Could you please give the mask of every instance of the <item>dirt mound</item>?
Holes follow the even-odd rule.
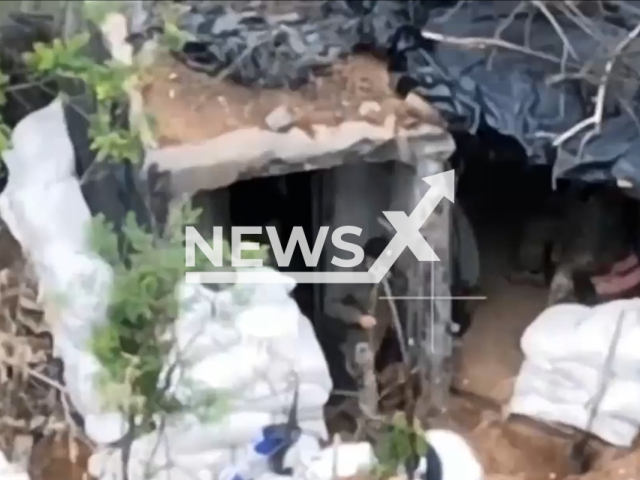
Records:
[[[574,475],[572,469],[573,465],[569,458],[569,453],[572,443],[571,438],[552,434],[543,426],[533,421],[518,419],[502,422],[499,418],[499,414],[474,407],[467,401],[459,399],[452,399],[452,408],[448,415],[456,420],[448,426],[462,434],[472,446],[485,470],[487,480],[602,480],[609,479],[634,480],[640,477],[640,445],[629,451],[614,448],[594,440],[592,446],[594,453],[591,469],[586,475]]]

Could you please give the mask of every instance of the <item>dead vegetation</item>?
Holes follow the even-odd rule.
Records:
[[[42,474],[53,468],[64,469],[59,465],[64,462],[65,479],[70,472],[67,466],[78,457],[79,442],[73,435],[74,425],[69,416],[69,408],[64,387],[61,383],[61,365],[54,360],[52,353],[52,338],[44,319],[44,311],[38,300],[38,287],[33,275],[22,257],[19,245],[5,227],[0,233],[0,247],[3,261],[0,266],[0,412],[0,447],[7,458],[28,469],[32,475],[32,479],[57,478]],[[71,478],[78,479],[83,477],[71,474]]]

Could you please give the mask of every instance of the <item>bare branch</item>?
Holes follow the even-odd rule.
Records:
[[[521,53],[557,64],[562,64],[561,59],[551,55],[499,39],[479,37],[458,37],[445,35],[423,29],[421,33],[424,38],[443,43],[455,45],[472,49],[484,50],[490,47],[497,47]]]
[[[558,147],[575,135],[589,126],[594,126],[594,135],[590,132],[588,136],[590,138],[601,132],[607,89],[611,73],[618,57],[623,50],[640,34],[640,22],[615,48],[609,61],[606,63],[604,73],[601,78],[596,97],[596,104],[594,114],[590,117],[585,119],[566,131],[555,139],[552,145]]]
[[[578,60],[578,57],[574,49],[566,35],[564,31],[556,19],[543,2],[539,0],[532,0],[532,4],[538,8],[545,16],[551,24],[560,38],[562,39],[564,46],[574,59],[574,60]]]
[[[500,37],[504,32],[514,20],[517,15],[527,9],[529,3],[521,2],[514,8],[506,19],[499,25],[494,34],[493,38],[497,40],[502,38]],[[487,69],[491,70],[493,65],[493,61],[495,57],[496,50],[494,49],[491,53],[487,62]]]

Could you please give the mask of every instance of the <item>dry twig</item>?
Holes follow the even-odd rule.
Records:
[[[556,138],[552,144],[555,148],[561,145],[569,139],[581,131],[591,126],[595,127],[582,139],[581,149],[595,135],[601,133],[604,111],[605,101],[610,77],[614,66],[618,57],[624,50],[640,33],[640,22],[616,47],[613,52],[611,57],[605,65],[604,73],[600,80],[596,97],[595,108],[593,115],[583,120]]]

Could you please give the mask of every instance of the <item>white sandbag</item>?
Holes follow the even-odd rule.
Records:
[[[300,386],[299,409],[312,407],[321,409],[328,399],[332,387],[332,383],[324,357],[308,319],[298,313],[297,324],[298,335],[269,341],[252,339],[238,326],[238,336],[243,342],[230,347],[216,348],[216,343],[207,347],[203,334],[197,339],[200,358],[207,351],[208,357],[194,362],[189,349],[180,354],[191,361],[186,368],[174,368],[170,391],[184,402],[190,397],[194,383],[204,388],[228,392],[233,399],[234,404],[243,408],[271,412],[278,411],[290,405],[296,383]]]
[[[25,190],[34,191],[47,188],[70,177],[74,170],[74,150],[67,132],[63,105],[61,99],[56,99],[50,105],[29,115],[20,121],[13,130],[11,137],[12,148],[1,153],[9,174],[8,184],[0,197],[0,214],[16,239],[25,249],[25,243],[30,238],[24,231],[23,219],[20,213],[20,204],[24,202],[24,197],[19,194]],[[36,215],[41,208],[46,208],[47,200],[43,194],[29,195],[35,202],[42,200],[31,216]],[[57,238],[62,232],[57,232],[51,240]]]
[[[425,431],[425,439],[432,452],[420,460],[417,471],[420,478],[425,478],[426,472],[431,468],[440,470],[440,480],[484,480],[484,471],[473,450],[462,436],[452,431],[439,429]],[[369,475],[377,462],[372,446],[368,443],[346,443],[327,447],[309,460],[300,463],[293,476],[297,480],[331,480],[335,478],[352,478],[360,474]],[[435,460],[440,465],[429,465],[426,459]],[[266,476],[259,479],[266,480]]]
[[[23,240],[23,247],[31,251],[38,251],[48,245],[57,244],[63,244],[68,248],[80,251],[88,251],[88,226],[91,216],[80,189],[78,181],[73,177],[65,180],[19,191],[14,190],[15,194],[10,197],[12,211],[20,220],[20,235]]]
[[[199,480],[217,480],[217,475],[222,468],[233,461],[234,449],[220,450],[208,450],[202,453],[195,453],[188,455],[174,454],[171,458],[171,462],[167,463],[166,458],[167,447],[161,442],[154,457],[151,453],[143,453],[137,448],[139,444],[134,443],[128,465],[128,479],[133,480],[191,480],[195,478]],[[89,458],[87,470],[91,478],[98,480],[122,480],[122,459],[120,450],[114,450],[100,449]],[[153,453],[153,448],[147,450]],[[145,462],[140,459],[150,460]]]
[[[237,284],[234,289],[215,292],[200,286],[181,285],[178,292],[186,306],[176,324],[175,335],[177,344],[170,358],[186,360],[186,368],[174,368],[170,391],[186,402],[193,390],[193,385],[230,393],[235,408],[268,412],[282,411],[290,405],[296,383],[300,386],[299,407],[301,411],[315,408],[319,413],[328,399],[332,384],[325,359],[309,320],[301,314],[296,303],[288,294],[290,286],[288,281],[279,284]],[[237,291],[246,294],[238,306]],[[272,274],[274,278],[282,274],[268,269],[261,269]],[[260,302],[267,302],[267,307],[263,309]],[[263,289],[269,293],[268,297],[261,293]]]
[[[571,363],[566,362],[552,365],[537,365],[530,360],[524,360],[514,387],[514,394],[544,393],[550,399],[554,398],[562,402],[574,402],[584,405],[594,397],[600,388],[601,378],[601,372],[593,367],[581,365],[575,362]],[[606,381],[604,395],[600,404],[600,410],[605,411],[617,412],[622,415],[640,419],[640,383],[636,380],[627,380],[614,375]]]
[[[201,285],[182,283],[177,288],[177,295],[180,306],[179,318],[175,321],[175,327],[171,332],[167,332],[167,339],[173,343],[174,347],[170,355],[169,362],[173,363],[176,358],[180,358],[190,362],[197,362],[207,358],[215,346],[215,352],[221,352],[242,344],[242,337],[233,320],[233,315],[225,316],[227,312],[219,308],[216,304],[219,298],[219,294],[208,289]],[[211,321],[215,317],[215,321]]]
[[[267,310],[253,298],[254,291],[270,287],[262,284],[257,290],[255,286],[240,284],[223,291],[215,292],[200,285],[182,284],[177,289],[181,306],[180,315],[176,322],[174,331],[175,349],[181,353],[200,359],[211,354],[213,346],[218,351],[237,346],[244,342],[277,338],[288,336],[296,338],[298,334],[300,312],[296,303],[288,294],[273,297],[266,306]]]
[[[125,417],[121,414],[117,412],[101,411],[95,414],[88,410],[83,411],[77,406],[78,411],[83,413],[84,423],[84,430],[89,438],[98,445],[106,445],[111,444],[120,440],[127,434],[129,427]]]
[[[246,338],[272,338],[293,337],[297,335],[299,308],[297,304],[290,295],[295,285],[293,279],[269,267],[253,268],[249,271],[242,269],[238,269],[236,283],[232,288],[220,293],[216,305],[219,311],[223,311],[225,305],[240,304],[243,308],[239,308],[235,317],[236,324]],[[261,284],[251,283],[252,275],[256,272],[263,276]],[[233,306],[229,312],[233,313]]]
[[[67,127],[62,100],[57,98],[47,106],[30,114],[21,120],[13,130],[11,136],[12,148],[2,153],[4,161],[10,173],[10,180],[11,188],[19,189],[56,183],[65,180],[75,173],[75,156],[73,146],[67,132]]]
[[[232,408],[243,411],[254,411],[276,413],[287,409],[292,403],[295,387],[290,383],[283,383],[271,385],[268,381],[264,380],[250,386],[247,390],[230,397]],[[310,383],[305,383],[298,386],[298,414],[303,415],[312,415],[316,418],[320,415],[327,400],[326,389],[316,384]]]
[[[515,385],[513,398],[533,396],[540,396],[553,403],[566,404],[575,404],[577,409],[589,410],[597,394],[599,386],[597,372],[593,372],[594,376],[589,380],[596,381],[586,388],[586,384],[571,382],[567,382],[565,377],[555,374],[553,370],[546,370],[525,361],[522,367]],[[633,423],[640,423],[640,384],[632,381],[625,381],[614,378],[607,382],[604,393],[599,405],[599,411],[604,415],[609,415],[628,420]]]
[[[30,480],[28,473],[13,463],[9,462],[3,452],[0,449],[0,479],[5,480]]]
[[[349,478],[354,477],[359,474],[369,474],[377,462],[372,446],[366,442],[360,443],[347,443],[335,445],[327,447],[320,452],[310,461],[306,464],[303,464],[294,470],[293,478],[297,480],[330,480],[336,478]]]
[[[475,453],[465,439],[454,431],[439,429],[428,430],[425,434],[425,439],[438,456],[440,461],[442,475],[441,480],[482,480],[484,477],[484,471]],[[425,474],[429,467],[424,457],[418,466],[418,472]],[[426,478],[422,474],[419,478]]]
[[[74,151],[67,132],[62,103],[58,98],[48,106],[27,116],[17,125],[12,134],[13,149],[3,153],[9,172],[8,186],[0,196],[0,213],[32,263],[45,300],[46,321],[51,325],[55,355],[61,358],[65,366],[65,381],[73,403],[84,416],[93,414],[101,404],[95,388],[95,374],[101,367],[88,349],[87,343],[94,329],[103,322],[113,273],[103,260],[88,250],[88,239],[90,214],[74,172]],[[102,435],[115,429],[103,426],[98,431]]]
[[[273,355],[278,357],[281,361],[273,363],[272,374],[276,376],[290,378],[290,372],[284,372],[283,367],[289,365],[295,365],[296,371],[301,382],[312,383],[322,388],[326,393],[326,401],[333,388],[333,384],[323,350],[321,348],[310,320],[300,314],[298,321],[297,336],[281,336],[271,341]]]
[[[249,285],[250,273],[239,272],[240,283],[229,291],[211,292],[202,287],[177,286],[181,314],[176,324],[178,344],[173,358],[190,357],[182,376],[200,381],[196,388],[225,388],[235,395],[243,383],[249,398],[239,395],[236,403],[231,402],[229,414],[217,423],[187,422],[184,417],[168,417],[174,426],[170,436],[172,444],[191,459],[200,444],[199,457],[211,458],[234,445],[245,445],[268,424],[286,420],[293,392],[292,376],[297,377],[300,388],[299,419],[304,429],[326,437],[322,408],[332,387],[327,365],[309,321],[301,315],[297,305],[289,295],[296,283],[274,270],[264,269],[271,278],[268,284]],[[104,323],[112,276],[109,266],[88,249],[89,212],[74,174],[73,150],[67,134],[61,103],[57,100],[48,107],[25,118],[13,132],[14,149],[7,153],[9,172],[8,186],[0,197],[0,212],[34,264],[48,302],[63,294],[52,315],[48,308],[47,320],[51,321],[56,353],[65,363],[65,379],[72,401],[85,420],[88,436],[101,445],[122,437],[124,423],[120,414],[103,410],[97,379],[101,366],[90,350],[89,341],[94,329]],[[260,403],[270,411],[251,411],[266,392],[266,384],[271,385],[272,399]],[[139,456],[141,463],[148,457]],[[138,439],[135,444],[146,444]]]
[[[598,367],[604,362],[619,318],[623,317],[622,333],[617,350],[614,370],[620,374],[624,372],[631,376],[640,368],[640,316],[640,299],[614,301],[591,308],[572,304],[553,306],[543,311],[526,330],[521,339],[521,347],[526,357],[551,361],[570,360]]]
[[[253,293],[252,298],[254,303],[267,303],[272,299],[277,301],[284,299],[291,293],[296,286],[295,280],[291,277],[279,271],[269,267],[264,266],[262,267],[240,268],[236,269],[238,274],[237,285],[243,285],[243,288],[253,287]],[[260,283],[255,283],[255,272],[260,276]]]
[[[129,480],[173,480],[177,478],[191,479],[196,478],[218,480],[223,472],[236,465],[240,465],[248,459],[255,441],[261,434],[260,430],[247,441],[240,444],[217,448],[212,445],[206,436],[195,434],[190,436],[182,434],[175,435],[175,431],[167,430],[161,437],[151,434],[136,440],[132,445],[129,466]],[[122,467],[121,450],[102,448],[89,458],[88,471],[96,480],[122,480]],[[304,432],[296,445],[293,446],[285,456],[284,466],[296,469],[305,459],[314,458],[319,450],[319,444],[316,438],[308,433],[308,428],[314,429],[317,425],[313,422],[300,422]],[[145,467],[155,474],[145,476],[141,475]]]
[[[640,348],[640,299],[614,301],[591,308],[578,305],[560,305],[549,308],[540,314],[524,333],[521,343],[526,358],[521,367],[509,406],[511,412],[543,420],[561,423],[581,429],[587,428],[589,417],[601,387],[601,381],[605,381],[604,395],[599,404],[597,413],[591,433],[615,445],[628,446],[636,435],[640,424]],[[610,368],[612,373],[604,379],[606,360],[614,340],[616,328],[621,321],[621,333]]]
[[[594,366],[569,360],[553,361],[549,361],[545,359],[532,358],[528,358],[522,363],[520,371],[525,375],[530,376],[539,376],[543,377],[552,376],[555,382],[560,383],[562,387],[567,387],[582,388],[590,391],[594,391],[598,388],[602,374],[601,368]],[[623,376],[614,371],[611,376],[611,380],[618,380],[626,382],[635,382],[635,378]]]
[[[67,248],[62,244],[55,243],[32,256],[37,275],[46,300],[56,313],[54,319],[50,316],[46,319],[55,333],[54,348],[58,348],[57,344],[65,342],[79,349],[88,349],[88,342],[95,329],[106,322],[105,314],[108,302],[107,295],[110,290],[113,276],[111,268],[98,256],[89,252],[77,252]]]
[[[262,429],[267,425],[286,422],[288,418],[288,412],[275,413],[233,411],[225,413],[222,419],[214,423],[204,423],[194,415],[187,415],[171,419],[168,426],[165,430],[165,435],[170,438],[172,448],[175,453],[193,453],[197,451],[203,452],[209,449],[216,449],[246,445],[261,435]],[[304,432],[324,440],[327,435],[326,427],[322,418],[308,416],[303,414],[298,420]]]
[[[531,395],[513,396],[510,402],[509,407],[510,412],[534,418],[542,421],[566,425],[585,430],[588,424],[589,412],[586,408],[582,408],[574,403],[564,403],[552,402],[540,395]],[[627,447],[631,446],[638,432],[638,422],[607,415],[600,414],[595,417],[590,432],[603,440],[615,446],[622,447]]]

